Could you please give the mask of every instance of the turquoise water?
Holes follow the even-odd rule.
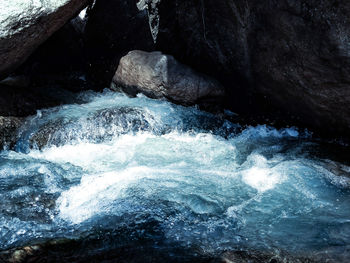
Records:
[[[250,249],[278,254],[286,251],[291,254],[325,260],[329,259],[346,262],[350,254],[350,166],[314,154],[318,146],[306,133],[293,128],[277,130],[267,126],[248,127],[243,129],[238,125],[195,108],[186,108],[164,101],[154,100],[141,96],[129,98],[121,94],[106,91],[102,94],[84,93],[79,96],[80,103],[40,111],[23,125],[14,151],[7,150],[0,153],[0,249],[4,249],[57,238],[83,238],[99,231],[107,233],[124,227],[131,231],[117,242],[125,242],[142,237],[158,240],[157,246],[180,246],[186,248],[194,248],[204,254],[219,254],[226,250],[239,249]]]

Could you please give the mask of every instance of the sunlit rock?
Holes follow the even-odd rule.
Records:
[[[73,17],[88,4],[89,0],[50,0],[46,1],[38,0],[31,1],[23,0],[0,0],[0,11],[0,79],[5,77],[25,61],[32,52],[49,37]]]
[[[139,92],[153,98],[165,98],[178,103],[188,105],[209,101],[220,101],[225,94],[224,88],[215,80],[202,74],[196,72],[189,67],[182,64],[175,60],[172,56],[163,54],[160,52],[147,52],[135,50],[130,52],[120,60],[119,66],[112,81],[125,92],[132,95],[136,95]]]

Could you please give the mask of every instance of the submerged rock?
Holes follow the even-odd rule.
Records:
[[[34,50],[73,17],[89,3],[89,0],[60,0],[38,1],[16,0],[2,2],[0,13],[0,79],[5,77],[25,61]]]
[[[130,52],[120,60],[119,66],[113,79],[113,82],[124,91],[129,94],[134,95],[139,92],[143,93],[148,96],[154,98],[167,98],[170,100],[181,104],[190,105],[197,103],[212,101],[218,102],[224,96],[225,92],[224,88],[215,80],[207,76],[198,73],[186,66],[176,61],[173,56],[163,54],[160,52],[147,52],[135,50]]]
[[[228,251],[224,253],[219,257],[213,260],[211,263],[268,263],[306,263],[325,262],[323,261],[317,261],[306,257],[304,258],[300,256],[298,257],[275,255],[271,253],[267,253],[255,251],[245,251]]]
[[[24,120],[23,118],[11,117],[6,117],[0,116],[0,148],[2,149],[5,147],[11,147],[16,141],[17,129],[23,124]]]
[[[108,235],[105,242],[111,247],[106,247],[97,236],[75,240],[67,239],[56,239],[43,243],[16,248],[0,252],[0,260],[13,263],[30,262],[118,262],[133,263],[162,262],[165,260],[172,263],[234,263],[306,263],[327,262],[321,259],[315,260],[310,258],[304,257],[281,256],[255,251],[228,251],[216,256],[194,248],[172,247],[156,247],[151,240],[142,240],[132,241],[124,245],[118,245],[110,239],[116,235],[114,233]],[[121,233],[122,236],[127,233]]]
[[[51,146],[61,146],[70,143],[85,141],[98,143],[111,140],[115,136],[130,133],[135,133],[141,131],[153,131],[156,133],[162,133],[163,131],[159,126],[155,124],[156,122],[152,116],[141,110],[127,107],[123,107],[120,108],[98,110],[95,114],[75,119],[58,118],[58,119],[44,123],[40,123],[40,119],[29,124],[29,125],[35,129],[29,134],[26,133],[20,134],[20,139],[23,143],[28,144],[28,148],[36,148],[40,149]]]

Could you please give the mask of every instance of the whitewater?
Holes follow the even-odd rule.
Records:
[[[0,250],[58,239],[84,239],[93,236],[97,239],[114,232],[118,244],[109,240],[101,249],[111,246],[120,246],[148,239],[156,249],[177,247],[204,254],[214,255],[231,250],[252,250],[264,253],[283,254],[346,262],[350,255],[350,165],[322,153],[322,147],[308,132],[292,128],[278,129],[264,125],[243,127],[227,118],[202,111],[195,107],[184,107],[161,100],[154,100],[141,95],[131,98],[122,94],[105,91],[103,93],[85,92],[76,97],[76,103],[38,111],[36,115],[28,118],[20,129],[15,146],[0,152]]]

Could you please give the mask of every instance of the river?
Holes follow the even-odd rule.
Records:
[[[322,153],[323,149],[307,132],[293,128],[277,129],[264,125],[243,128],[239,125],[192,107],[182,107],[165,101],[150,99],[140,95],[135,98],[130,98],[121,94],[107,91],[102,93],[86,92],[77,96],[77,103],[39,111],[36,116],[29,117],[21,128],[16,145],[12,150],[0,151],[0,250],[56,239],[87,239],[93,237],[97,240],[109,240],[96,245],[100,250],[122,246],[148,240],[153,251],[162,250],[170,259],[183,251],[191,251],[195,254],[215,255],[230,250],[251,250],[277,254],[288,254],[338,262],[346,262],[350,255],[350,170],[349,163],[341,162]]]

